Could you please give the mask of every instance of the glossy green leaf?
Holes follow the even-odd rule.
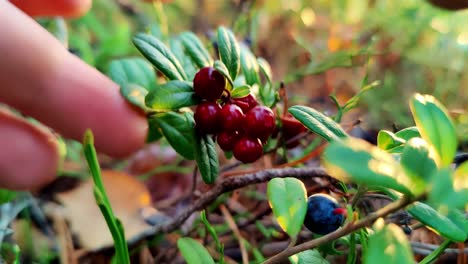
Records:
[[[147,111],[148,109],[145,104],[145,97],[148,93],[148,90],[147,90],[143,87],[139,85],[131,83],[127,83],[120,86],[120,92],[123,97],[130,103],[135,106],[143,110],[143,111]]]
[[[241,45],[240,56],[241,54],[241,67],[243,74],[244,74],[246,83],[249,85],[259,84],[260,83],[259,72],[259,67],[257,61],[255,57],[246,45]]]
[[[154,66],[158,70],[170,80],[187,80],[187,77],[179,61],[166,45],[155,37],[151,35],[139,33],[133,38],[133,42],[136,47]]]
[[[177,241],[177,245],[183,257],[188,264],[213,264],[215,263],[209,252],[205,249],[201,243],[191,238],[179,238]]]
[[[258,58],[257,61],[257,63],[261,72],[262,72],[266,79],[268,83],[272,84],[272,71],[269,63],[263,58]]]
[[[267,187],[267,191],[268,199],[274,215],[279,225],[290,237],[294,237],[298,234],[302,227],[307,210],[307,195],[304,184],[299,180],[295,178],[275,178],[270,180]]]
[[[430,206],[424,203],[420,202],[415,202],[412,206],[408,208],[408,212],[415,218],[425,225],[430,227],[435,230],[443,236],[454,241],[461,242],[465,241],[467,237],[467,233],[451,221],[448,217],[443,215]]]
[[[463,209],[468,203],[468,183],[464,182],[456,186],[455,183],[459,183],[459,180],[455,181],[455,178],[450,168],[443,168],[438,171],[433,175],[432,188],[428,195],[428,198],[431,204],[440,205],[450,208],[458,208]]]
[[[325,259],[316,248],[311,250],[307,250],[291,256],[289,257],[289,261],[293,264],[329,264],[330,262]]]
[[[0,205],[4,203],[6,203],[12,200],[16,197],[17,193],[13,191],[5,189],[0,189]]]
[[[244,97],[250,94],[251,88],[249,85],[242,85],[244,86],[239,86],[234,88],[231,92],[231,97],[235,98],[239,98]]]
[[[329,142],[334,141],[345,138],[348,136],[344,130],[334,121],[330,118],[312,108],[305,106],[301,106],[297,105],[289,108],[289,112],[306,127],[313,132],[319,135]]]
[[[170,81],[166,83],[157,87],[152,91],[145,97],[145,102],[147,106],[154,110],[176,110],[182,107],[185,107],[195,105],[199,103],[200,99],[195,93],[192,86],[192,82],[180,81]]]
[[[183,32],[179,36],[186,51],[194,63],[200,68],[211,66],[213,64],[213,60],[208,52],[198,37],[194,33],[190,32]]]
[[[171,51],[179,61],[182,66],[187,77],[187,80],[193,80],[195,75],[198,71],[199,69],[194,63],[191,58],[186,52],[182,42],[179,38],[173,37],[169,39],[169,47]]]
[[[405,140],[402,139],[398,137],[393,133],[389,131],[385,130],[380,130],[377,137],[377,146],[382,149],[384,150],[388,150],[401,145],[405,143]]]
[[[108,74],[112,80],[121,86],[131,83],[139,85],[145,89],[150,90],[155,87],[155,75],[153,67],[146,61],[142,59],[138,58],[128,58],[124,59],[113,60],[109,66]]]
[[[422,137],[434,147],[440,159],[440,166],[448,166],[452,161],[455,155],[457,146],[457,141],[455,128],[444,106],[439,103],[433,96],[427,95],[416,94],[412,99],[410,103],[410,107],[416,124]]]
[[[266,106],[271,108],[280,100],[279,95],[277,91],[274,87],[272,83],[267,82],[267,83],[259,88],[259,94],[261,102]]]
[[[189,160],[193,160],[194,158],[193,144],[195,144],[195,135],[193,115],[190,113],[182,113],[168,112],[166,113],[157,115],[156,122],[162,133],[176,152],[183,156],[185,158]]]
[[[227,87],[230,91],[232,89],[233,85],[233,80],[230,75],[228,69],[224,63],[222,61],[216,60],[214,63],[214,68],[220,73],[227,79],[229,84]]]
[[[152,115],[150,116],[149,116],[147,120],[148,122],[148,134],[146,140],[147,143],[155,142],[156,141],[163,137],[157,122],[157,116]]]
[[[410,244],[400,227],[392,223],[386,224],[382,218],[379,218],[374,225],[375,233],[370,236],[368,249],[364,252],[363,263],[370,264],[378,263],[381,264],[414,264],[414,257],[412,253]]]
[[[201,175],[204,182],[208,184],[214,183],[216,179],[219,175],[219,164],[218,155],[216,149],[216,145],[211,136],[212,135],[198,135],[195,146],[195,158]]]
[[[413,182],[406,176],[399,163],[395,161],[392,155],[368,143],[363,140],[350,138],[344,141],[334,141],[326,148],[323,157],[325,166],[330,174],[339,179],[345,181],[351,181],[371,187],[384,187],[396,190],[406,194],[412,194],[412,189],[417,189]]]
[[[421,137],[421,136],[417,127],[415,126],[411,127],[409,127],[401,130],[395,133],[395,136],[406,141],[410,140],[412,138],[417,137]]]
[[[401,157],[400,163],[407,175],[413,182],[413,184],[418,189],[413,189],[413,193],[419,194],[425,191],[426,187],[430,182],[433,175],[437,170],[436,161],[431,157],[430,148],[426,141],[420,138],[411,138],[405,145]]]
[[[233,33],[228,29],[224,27],[219,27],[217,31],[217,35],[219,55],[221,60],[226,66],[228,70],[232,80],[235,80],[239,72],[240,68],[240,49],[236,39]]]

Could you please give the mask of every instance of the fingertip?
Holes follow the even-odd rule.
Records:
[[[18,117],[5,109],[0,108],[0,140],[1,149],[0,154],[0,187],[16,190],[34,190],[44,185],[49,182],[55,177],[59,162],[59,157],[58,146],[54,136],[47,130],[34,126],[30,123]]]

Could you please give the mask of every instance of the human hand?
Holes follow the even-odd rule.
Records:
[[[0,102],[15,108],[23,114],[35,118],[64,136],[81,141],[84,131],[89,127],[93,132],[97,149],[112,156],[123,157],[143,146],[147,131],[147,124],[145,118],[134,110],[120,95],[118,86],[105,76],[70,53],[51,35],[28,16],[77,16],[86,12],[91,4],[91,0],[59,0],[55,1],[39,0],[18,0],[0,1]],[[15,189],[34,189],[48,182],[55,176],[59,161],[57,142],[54,136],[49,130],[35,126],[0,105],[0,187]]]

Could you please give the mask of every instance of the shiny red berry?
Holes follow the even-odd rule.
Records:
[[[239,98],[233,98],[233,103],[237,105],[242,109],[244,113],[247,113],[249,110],[258,105],[258,103],[255,98],[252,94],[249,94],[249,95]]]
[[[226,131],[237,131],[242,129],[244,118],[245,117],[243,111],[238,105],[228,103],[223,106],[221,111],[220,114],[222,120],[223,126],[223,130]]]
[[[224,76],[217,71],[212,67],[206,67],[199,70],[195,76],[193,81],[194,89],[195,93],[202,98],[211,101],[215,101],[220,98],[225,88],[225,83],[226,81]]]
[[[225,151],[231,151],[233,150],[235,145],[239,139],[241,135],[237,131],[231,132],[223,131],[219,133],[217,137],[217,142],[221,149]]]
[[[307,130],[305,126],[297,120],[291,116],[287,116],[281,117],[282,126],[281,130],[282,130],[284,140],[287,142],[291,139],[306,131]],[[299,140],[295,140],[291,142],[290,142],[286,145],[288,148],[292,148],[297,146],[299,144]]]
[[[233,152],[235,158],[240,161],[244,163],[251,163],[257,160],[262,156],[263,152],[262,144],[258,138],[255,139],[247,137],[243,137],[237,141],[234,147]]]
[[[248,112],[246,114],[244,123],[244,127],[247,135],[253,138],[259,138],[264,141],[271,135],[275,128],[275,119],[274,114],[270,108],[260,105],[253,108]]]
[[[197,130],[203,133],[208,134],[212,134],[216,133],[220,130],[221,126],[221,120],[220,115],[221,107],[218,103],[214,102],[208,102],[206,101],[199,104],[196,109],[194,116],[195,121]]]

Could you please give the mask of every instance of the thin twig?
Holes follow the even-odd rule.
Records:
[[[284,260],[288,257],[303,251],[314,248],[325,243],[335,240],[339,238],[347,235],[359,229],[370,225],[380,218],[397,211],[405,207],[418,199],[411,199],[404,197],[392,203],[391,203],[377,211],[356,222],[352,222],[342,228],[322,237],[303,243],[293,247],[288,248],[285,250],[265,261],[264,264],[268,264],[279,263]]]

